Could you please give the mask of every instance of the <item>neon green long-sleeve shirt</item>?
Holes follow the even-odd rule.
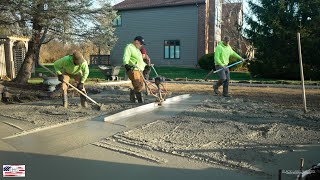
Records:
[[[223,66],[227,66],[229,64],[229,60],[230,56],[232,56],[238,59],[241,59],[241,55],[240,57],[235,51],[234,52],[230,45],[226,46],[223,43],[223,41],[221,41],[216,48],[214,54],[214,59],[215,65]]]
[[[56,60],[54,63],[54,67],[57,74],[60,75],[64,73],[66,73],[72,75],[76,75],[80,73],[82,74],[81,83],[84,83],[86,80],[89,74],[89,68],[86,60],[85,62],[84,62],[80,65],[75,65],[73,62],[73,56],[71,55],[67,55],[69,56],[65,56],[60,59]]]
[[[135,45],[131,43],[126,46],[124,50],[123,61],[123,65],[128,64],[132,66],[135,65],[142,71],[143,71],[146,65],[146,64],[143,60],[143,58],[140,49],[138,49]]]

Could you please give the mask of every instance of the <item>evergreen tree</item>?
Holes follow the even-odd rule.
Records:
[[[299,79],[299,66],[297,44],[297,32],[301,32],[301,38],[305,78],[308,79],[320,79],[320,64],[318,59],[320,56],[320,51],[318,50],[320,46],[320,31],[319,27],[320,21],[320,0],[249,0],[249,6],[251,10],[251,14],[245,16],[249,27],[244,30],[249,39],[257,49],[256,61],[252,62],[249,69],[253,75],[258,75],[261,77],[283,79]]]

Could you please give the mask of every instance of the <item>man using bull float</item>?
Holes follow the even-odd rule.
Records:
[[[140,50],[143,44],[144,46],[144,41],[143,37],[139,36],[137,36],[136,38],[135,36],[133,43],[128,44],[124,50],[123,63],[125,67],[126,71],[127,74],[132,83],[134,89],[130,91],[130,100],[131,102],[135,102],[135,96],[140,104],[144,102],[142,91],[144,82],[139,71],[143,71],[146,65],[143,60],[143,58]]]
[[[77,86],[78,89],[83,92],[86,93],[84,86],[84,84],[89,74],[89,68],[87,62],[83,57],[81,53],[76,51],[72,55],[68,55],[61,58],[54,62],[54,67],[59,80],[60,81],[62,82],[63,105],[66,109],[68,106],[68,98],[67,93],[68,85],[64,82],[69,82],[70,78],[74,78],[78,85]],[[80,99],[82,108],[87,106],[86,101],[86,97],[80,94]]]
[[[214,94],[219,95],[217,94],[221,94],[218,89],[222,84],[223,86],[223,96],[226,97],[230,97],[228,90],[229,83],[230,79],[230,73],[229,68],[225,67],[229,64],[229,60],[230,56],[234,57],[241,60],[241,61],[245,61],[244,59],[235,52],[234,52],[229,44],[230,43],[230,39],[227,35],[218,45],[214,53],[214,58],[215,68],[216,70],[223,69],[223,70],[218,72],[219,79],[215,85],[213,86],[214,90]]]

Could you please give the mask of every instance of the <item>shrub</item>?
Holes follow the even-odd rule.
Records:
[[[199,66],[203,69],[210,70],[214,68],[214,53],[208,53],[210,54],[206,54],[200,58],[198,62]]]

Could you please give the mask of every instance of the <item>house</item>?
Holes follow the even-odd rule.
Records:
[[[222,0],[126,0],[113,6],[118,12],[118,18],[113,22],[116,28],[115,33],[118,37],[118,41],[111,52],[110,59],[111,64],[116,65],[122,64],[123,51],[126,45],[133,42],[134,37],[140,35],[144,37],[146,44],[147,53],[151,58],[152,62],[157,66],[169,66],[192,67],[197,66],[198,59],[205,54],[213,52],[216,45],[221,39],[221,14]]]
[[[23,62],[28,48],[28,43],[29,39],[25,37],[11,36],[4,35],[0,35],[0,79],[7,77],[11,79],[15,78],[22,65]]]

